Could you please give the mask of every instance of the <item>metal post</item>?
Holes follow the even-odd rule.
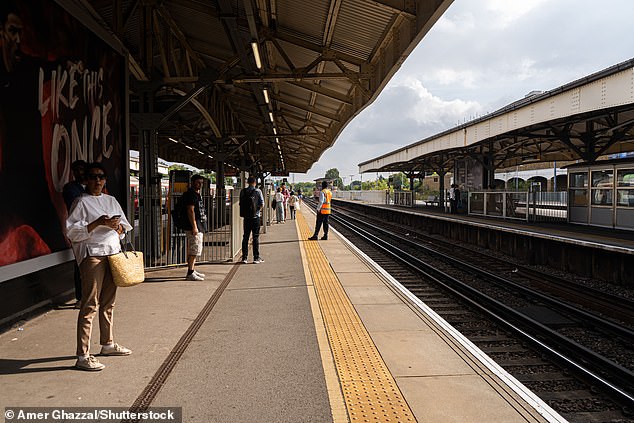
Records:
[[[160,256],[160,231],[162,226],[161,217],[160,190],[160,176],[158,173],[158,160],[157,137],[155,132],[148,129],[141,129],[142,141],[142,150],[140,156],[140,189],[141,197],[139,202],[140,218],[139,224],[141,235],[141,248],[144,253],[146,266],[151,266]]]

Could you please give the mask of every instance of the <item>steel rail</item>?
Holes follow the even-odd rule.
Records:
[[[465,261],[454,257],[449,257],[427,246],[408,239],[404,239],[398,235],[383,228],[376,228],[374,229],[380,231],[389,236],[398,237],[401,241],[414,248],[421,249],[426,253],[445,260],[450,260],[465,269],[485,277],[493,282],[498,286],[505,287],[510,286],[526,295],[538,298],[539,300],[564,310],[578,318],[588,320],[594,325],[626,339],[634,343],[634,331],[626,327],[617,324],[593,313],[588,312],[561,300],[551,297],[531,288],[526,287],[516,282],[511,281]],[[345,218],[360,222],[361,220],[351,216]]]
[[[627,406],[634,407],[634,395],[627,390],[632,388],[634,373],[560,334],[541,323],[503,304],[499,301],[479,291],[449,275],[430,266],[418,258],[380,238],[335,216],[331,216],[335,222],[345,227],[382,251],[436,283],[501,324],[517,335],[544,351],[553,358],[571,368],[581,376],[589,380]],[[599,371],[609,375],[610,380],[597,372]],[[545,339],[539,339],[536,334]]]

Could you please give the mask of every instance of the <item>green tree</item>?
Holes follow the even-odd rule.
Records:
[[[390,176],[389,178],[392,188],[396,190],[408,190],[409,188],[409,181],[407,177],[403,172],[399,172],[399,173],[391,175]]]
[[[325,178],[332,179],[333,181],[333,186],[335,186],[339,188],[339,189],[343,189],[344,185],[337,168],[332,168],[328,170],[327,169],[325,176]]]

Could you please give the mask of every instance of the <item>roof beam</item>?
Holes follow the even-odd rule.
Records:
[[[369,75],[362,73],[355,73],[349,72],[343,73],[334,72],[330,73],[295,73],[287,74],[281,73],[263,74],[262,76],[242,77],[236,78],[229,81],[223,81],[226,83],[231,83],[231,82],[239,84],[248,83],[281,82],[317,81],[322,80],[348,80],[352,83],[358,83],[358,79],[369,79]]]
[[[364,59],[331,49],[326,48],[318,44],[307,41],[289,34],[278,32],[280,31],[273,31],[266,35],[268,39],[278,39],[320,54],[325,57],[336,58],[355,65],[360,66],[365,63]]]
[[[305,103],[288,98],[283,98],[278,96],[277,99],[278,103],[285,104],[307,112],[310,112],[315,114],[329,119],[333,121],[339,122],[339,116],[335,114],[324,111],[319,108],[310,105]]]
[[[414,19],[416,18],[416,8],[412,1],[402,0],[365,0],[365,2],[372,4],[385,10],[401,13],[409,18]]]
[[[345,104],[352,105],[352,98],[349,96],[333,90],[321,86],[321,85],[311,82],[297,81],[289,82],[288,83],[305,89],[309,91],[318,93],[319,94],[338,101]]]

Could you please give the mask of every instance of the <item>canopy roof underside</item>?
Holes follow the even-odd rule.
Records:
[[[130,52],[131,92],[131,148],[140,149],[139,130],[151,127],[158,136],[159,156],[169,161],[182,161],[201,168],[213,168],[215,160],[250,171],[306,172],[333,143],[346,124],[376,97],[410,52],[449,6],[453,0],[175,0],[154,1],[133,0],[85,0],[105,26],[116,35]],[[149,125],[147,112],[159,115]]]

